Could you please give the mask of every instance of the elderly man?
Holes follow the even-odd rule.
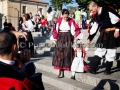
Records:
[[[116,53],[116,48],[120,46],[120,24],[119,19],[120,21],[120,16],[113,8],[109,7],[100,7],[97,3],[92,1],[92,3],[91,1],[88,7],[91,12],[95,14],[94,19],[94,23],[90,31],[90,34],[87,41],[87,44],[88,46],[96,34],[99,28],[100,36],[99,35],[98,39],[96,43],[96,46],[100,46],[98,47],[97,48],[97,49],[94,54],[94,58],[90,64],[90,69],[89,67],[88,72],[93,73],[91,74],[96,74],[96,70],[100,62],[101,58],[105,55],[106,61],[106,68],[104,74],[106,75],[111,74],[111,69],[114,59],[115,61]]]

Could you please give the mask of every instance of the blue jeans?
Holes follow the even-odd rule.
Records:
[[[41,26],[42,31],[42,35],[44,35],[44,32],[46,28],[45,26]]]
[[[82,27],[83,29],[87,29],[86,24],[86,20],[82,20]]]
[[[48,25],[51,25],[53,21],[51,20],[52,21],[48,21]]]

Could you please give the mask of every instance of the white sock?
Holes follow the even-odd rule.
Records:
[[[73,70],[72,75],[73,76],[75,76],[75,72]]]

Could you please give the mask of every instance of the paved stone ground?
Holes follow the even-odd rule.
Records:
[[[43,70],[43,74],[45,83],[50,83],[48,84],[44,84],[45,90],[61,90],[57,88],[56,89],[56,85],[52,84],[51,83],[52,80],[56,80],[53,82],[58,82],[55,78],[51,77],[50,76],[51,73],[52,77],[54,73],[57,73],[53,71],[52,63],[53,47],[52,48],[50,47],[44,47],[44,46],[40,48],[35,48],[35,49],[37,52],[34,58],[31,58],[31,61],[34,61],[36,63],[37,67],[38,70],[39,68],[41,73]],[[107,76],[103,74],[104,70],[104,63],[102,67],[100,65],[100,69],[99,69],[97,74],[96,75],[92,75],[88,73],[84,74],[85,73],[78,73],[76,74],[76,78],[79,82],[80,84],[81,79],[83,83],[92,85],[94,86],[99,85],[99,82],[101,85],[101,81],[99,80],[108,80],[106,79],[114,80],[116,82],[117,80],[117,85],[118,83],[120,87],[120,67],[118,68],[115,67],[118,65],[120,66],[120,62],[116,64],[115,64],[112,69],[112,73],[113,72],[111,75]],[[45,44],[48,43],[52,44],[51,43],[51,42],[48,37],[38,37],[39,35],[38,36],[36,35],[35,39],[34,37],[35,43]],[[87,56],[88,56],[89,60],[91,57],[92,56],[93,56],[94,49],[90,49],[90,50]],[[106,88],[107,85],[107,90],[119,90],[117,89],[108,89],[112,87],[108,87],[110,86],[108,82],[105,86],[104,84],[105,88]],[[70,78],[71,74],[71,72],[69,73],[70,72],[65,72],[65,76],[70,77],[67,80]],[[79,90],[94,90],[92,89],[88,88],[90,89],[76,89]],[[87,82],[86,79],[87,78],[89,80]],[[61,84],[63,88],[64,84],[63,84]],[[120,49],[117,50],[120,52]],[[120,58],[119,57],[119,60],[117,59],[119,62]],[[85,76],[87,77],[85,79],[84,75]],[[75,89],[71,89],[72,90],[77,90]],[[64,89],[67,90],[68,90],[70,89]],[[81,76],[82,78],[82,79],[80,78]],[[59,85],[58,88],[60,85],[59,83]],[[62,82],[64,83],[64,81]],[[75,83],[77,83],[76,81]],[[68,82],[67,84],[69,84]],[[61,89],[63,90],[65,90],[63,89]],[[98,90],[97,88],[96,90]],[[44,73],[45,72],[47,73]],[[89,81],[90,80],[90,83]],[[52,85],[54,86],[51,86]]]

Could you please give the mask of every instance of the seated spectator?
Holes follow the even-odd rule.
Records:
[[[41,25],[42,35],[44,35],[44,31],[46,30],[47,25],[47,21],[44,16],[43,14],[42,17],[40,21]]]
[[[51,28],[51,31],[49,36],[50,38],[50,40],[54,41],[53,35],[54,30],[55,30],[57,18],[55,17],[53,17],[52,22],[52,24],[50,28]],[[56,42],[54,42],[54,43],[55,43]]]
[[[57,19],[56,17],[53,17],[50,29],[51,29],[50,33],[50,37],[52,35],[53,31],[53,30],[55,27]]]
[[[16,31],[14,27],[13,28],[12,23],[8,23],[8,24],[10,31]]]
[[[35,15],[34,21],[35,23],[35,30],[36,32],[40,30],[40,25],[41,27],[40,21],[41,19],[39,15]]]
[[[7,22],[4,22],[3,26],[4,25],[3,31],[4,30],[5,31],[9,31],[9,27]]]
[[[17,40],[14,34],[13,33],[17,34],[16,35],[16,36],[21,34],[14,31],[12,32],[14,33],[8,32],[3,31],[1,32],[0,33],[0,90],[44,90],[44,87],[41,79],[41,75],[43,74],[39,73],[35,73],[35,70],[34,65],[31,61],[30,63],[30,52],[26,50],[25,52],[23,51],[19,56],[18,61],[22,63],[24,67],[20,68],[18,66],[17,61],[14,60],[15,55],[16,57],[17,51]],[[14,81],[14,83],[10,83],[9,81]]]

